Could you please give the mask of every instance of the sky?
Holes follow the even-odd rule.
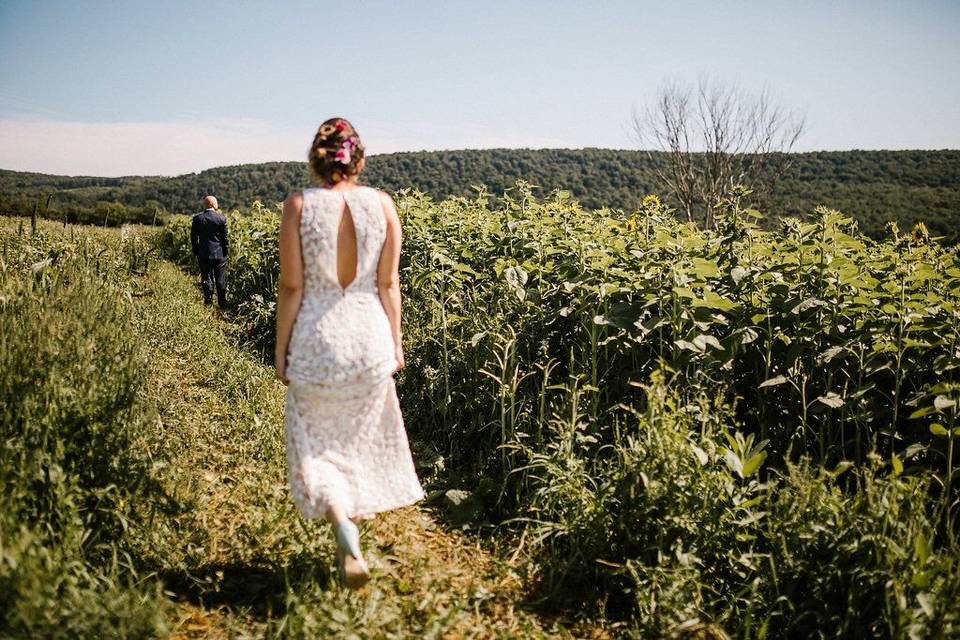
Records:
[[[631,126],[632,114],[649,103],[665,83],[686,83],[705,77],[749,91],[768,90],[781,104],[806,118],[806,129],[798,150],[960,148],[960,0],[733,1],[700,2],[586,1],[325,1],[243,2],[0,0],[0,168],[73,175],[174,175],[225,165],[276,160],[302,160],[319,123],[333,115],[348,117],[358,130],[370,154],[419,150],[510,147],[640,148]]]

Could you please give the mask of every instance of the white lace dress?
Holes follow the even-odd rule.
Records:
[[[389,321],[380,300],[376,283],[378,261],[386,238],[386,222],[378,192],[365,186],[346,191],[319,188],[304,190],[300,229],[304,274],[303,300],[291,333],[286,370],[290,382],[286,396],[285,425],[289,480],[295,503],[306,518],[322,517],[331,503],[340,504],[350,517],[364,517],[416,502],[424,496],[413,463],[392,376],[396,361]],[[357,238],[357,266],[355,279],[344,289],[338,282],[336,250],[339,226],[346,204],[349,208]]]

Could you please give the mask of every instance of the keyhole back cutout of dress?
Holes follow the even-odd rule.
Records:
[[[338,228],[337,236],[336,265],[338,282],[342,290],[346,290],[356,279],[358,263],[356,230],[350,208],[344,197]]]
[[[303,195],[304,201],[300,223],[301,245],[303,261],[305,289],[310,296],[334,294],[339,298],[348,294],[376,292],[377,286],[377,269],[386,235],[386,221],[378,192],[368,186],[343,191],[320,188],[305,189]]]

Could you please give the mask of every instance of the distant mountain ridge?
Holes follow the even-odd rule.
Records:
[[[794,153],[794,170],[776,185],[763,210],[772,218],[808,212],[820,203],[857,218],[864,232],[880,236],[887,222],[893,220],[905,229],[922,220],[934,234],[957,240],[960,227],[960,150],[934,151],[855,151]],[[569,191],[587,207],[635,208],[645,193],[666,193],[656,176],[656,166],[664,157],[638,150],[586,149],[503,149],[407,152],[369,156],[364,182],[391,191],[414,187],[436,198],[473,193],[473,185],[485,184],[496,195],[522,178],[547,192],[558,187]],[[202,196],[213,192],[225,208],[244,208],[257,198],[267,204],[281,201],[288,192],[311,184],[305,162],[271,162],[221,167],[179,176],[73,177],[0,170],[0,209],[6,213],[28,213],[50,194],[51,211],[89,211],[91,219],[111,215],[106,203],[115,203],[115,215],[122,216],[124,206],[142,220],[158,209],[181,213],[197,211]]]

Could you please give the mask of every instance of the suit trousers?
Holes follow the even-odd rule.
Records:
[[[205,304],[211,304],[213,295],[215,288],[220,308],[226,308],[226,296],[225,292],[226,286],[227,264],[226,260],[214,261],[198,260],[201,274],[201,282],[204,300]]]

